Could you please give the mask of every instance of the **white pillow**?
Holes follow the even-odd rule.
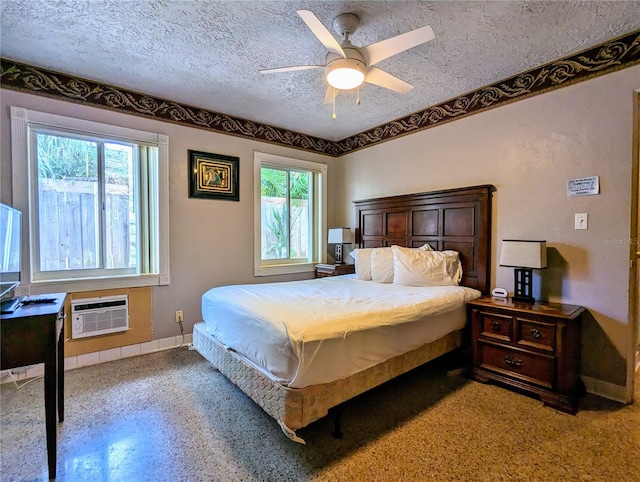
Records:
[[[463,273],[462,264],[459,258],[459,254],[457,251],[449,250],[442,251],[445,256],[447,260],[447,271],[449,275],[456,284],[458,284],[461,282]]]
[[[394,276],[394,257],[392,247],[385,247],[383,248],[374,248],[371,253],[371,274],[373,282],[384,283],[389,283],[393,282]]]
[[[358,279],[368,281],[372,280],[371,265],[371,254],[374,248],[359,248],[351,251],[350,254],[354,261],[356,274]]]
[[[374,281],[385,283],[389,283],[393,281],[393,261],[391,247],[384,248],[359,248],[352,250],[349,254],[354,260],[355,269],[358,279],[368,281],[373,279],[372,268],[372,255],[375,250],[383,250],[378,252],[376,261],[376,276]],[[428,243],[416,248],[405,248],[410,249],[428,251],[434,250]]]
[[[456,251],[450,250],[446,250],[441,252],[445,254],[447,261],[447,271],[455,283],[459,284],[462,279],[463,272],[461,263],[459,259],[459,253]],[[434,251],[432,247],[427,243],[420,247],[415,249],[419,250]]]
[[[397,285],[414,286],[439,286],[456,285],[458,284],[449,273],[449,265],[454,264],[455,258],[452,251],[446,252],[432,251],[405,248],[398,246],[393,246],[392,248],[394,263],[394,272],[393,283]],[[458,263],[460,274],[458,274],[458,270],[454,273],[455,277],[461,276],[461,268]]]

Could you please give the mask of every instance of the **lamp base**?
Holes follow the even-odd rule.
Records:
[[[516,296],[514,295],[512,298],[513,301],[516,301],[531,304],[535,303],[536,299],[532,297]]]
[[[514,293],[513,300],[530,303],[536,302],[532,295],[532,268],[516,268],[514,271]]]
[[[344,262],[342,259],[342,245],[338,243],[335,247],[335,249],[334,264],[339,265],[344,264]]]

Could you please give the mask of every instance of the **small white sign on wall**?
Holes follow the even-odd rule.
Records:
[[[591,176],[593,177],[588,177],[573,179],[569,180],[567,184],[567,196],[575,196],[594,195],[599,194],[599,176]]]

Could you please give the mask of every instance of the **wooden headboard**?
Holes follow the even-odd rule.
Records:
[[[355,201],[357,226],[356,231],[356,244],[361,248],[397,245],[408,247],[419,247],[428,242],[434,250],[454,250],[459,252],[463,268],[463,278],[461,284],[478,289],[488,295],[490,284],[491,249],[491,206],[492,194],[496,189],[491,185],[479,186]]]

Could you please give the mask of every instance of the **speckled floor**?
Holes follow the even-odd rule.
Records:
[[[588,395],[576,417],[543,406],[540,401],[491,385],[484,385],[458,377],[446,377],[446,371],[454,362],[445,360],[429,364],[344,404],[342,420],[343,439],[331,437],[333,421],[331,415],[297,432],[308,441],[306,446],[295,444],[282,434],[276,422],[210,366],[198,353],[182,348],[74,370],[66,373],[65,421],[58,428],[58,481],[325,481],[478,481],[514,480],[531,481],[640,481],[640,403],[626,406]],[[1,387],[1,481],[47,481],[42,379],[17,390],[11,383]]]

